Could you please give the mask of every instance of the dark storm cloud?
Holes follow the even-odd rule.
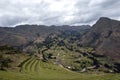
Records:
[[[115,19],[120,20],[120,16],[119,12],[120,10],[120,0],[67,0],[69,1],[65,0],[1,0],[0,3],[0,26],[14,26],[20,24],[36,24],[53,25],[73,25],[88,24],[92,24],[99,18],[103,16],[104,17],[109,17]]]

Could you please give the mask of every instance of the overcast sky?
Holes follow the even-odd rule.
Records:
[[[13,26],[21,24],[32,24],[57,25],[77,25],[88,24],[92,24],[101,17],[107,17],[115,19],[120,20],[120,0],[0,0],[0,26],[7,27]]]

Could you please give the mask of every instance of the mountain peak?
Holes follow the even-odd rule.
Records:
[[[106,29],[116,27],[115,25],[119,25],[120,21],[112,19],[106,17],[102,17],[92,26],[97,29],[98,29],[98,31],[102,29],[102,30],[106,30],[104,29],[108,28]]]
[[[100,17],[99,21],[100,20],[112,20],[110,18],[106,17]]]
[[[103,17],[99,18],[100,19],[96,22],[98,23],[102,23],[110,21],[111,19],[106,17]]]

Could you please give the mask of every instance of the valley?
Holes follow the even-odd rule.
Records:
[[[53,26],[35,25],[20,25],[13,28],[5,27],[0,27],[0,76],[0,80],[57,80],[109,80],[120,80],[120,50],[119,52],[120,46],[120,30],[119,32],[120,26],[120,21],[113,20],[108,18],[102,17],[92,26],[87,25],[77,26],[68,26],[70,25],[57,26],[51,25]]]

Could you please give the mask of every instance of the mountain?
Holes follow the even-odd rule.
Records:
[[[75,26],[64,25],[62,26],[57,26],[51,25],[53,26],[37,25],[20,25],[13,28],[5,27],[0,27],[0,46],[5,47],[1,45],[6,45],[11,46],[17,49],[18,50],[23,51],[29,53],[37,59],[36,61],[41,61],[50,63],[58,65],[68,69],[71,70],[79,72],[95,72],[93,71],[101,72],[99,71],[106,72],[120,72],[119,65],[120,67],[120,54],[119,50],[120,46],[120,22],[118,21],[103,17],[96,22],[96,24],[91,27],[89,25]],[[25,59],[21,64],[20,68],[22,68],[22,65],[27,64]],[[6,50],[2,52],[6,52],[8,50]],[[12,51],[14,50],[9,50]]]
[[[0,45],[8,45],[16,47],[20,49],[23,49],[34,43],[39,43],[43,42],[48,35],[52,34],[56,33],[55,34],[68,31],[76,31],[81,33],[79,34],[81,34],[87,31],[90,27],[89,25],[77,26],[70,26],[66,25],[60,26],[56,26],[52,25],[54,26],[37,25],[20,25],[12,28],[10,27],[0,27]]]
[[[111,59],[112,60],[116,62],[119,62],[120,64],[120,50],[119,52],[120,48],[120,21],[110,19],[105,17],[101,17],[96,23],[97,24],[94,24],[88,32],[84,35],[83,36],[81,39],[80,44],[84,46],[87,46],[95,48],[96,52],[96,54],[105,55]]]

